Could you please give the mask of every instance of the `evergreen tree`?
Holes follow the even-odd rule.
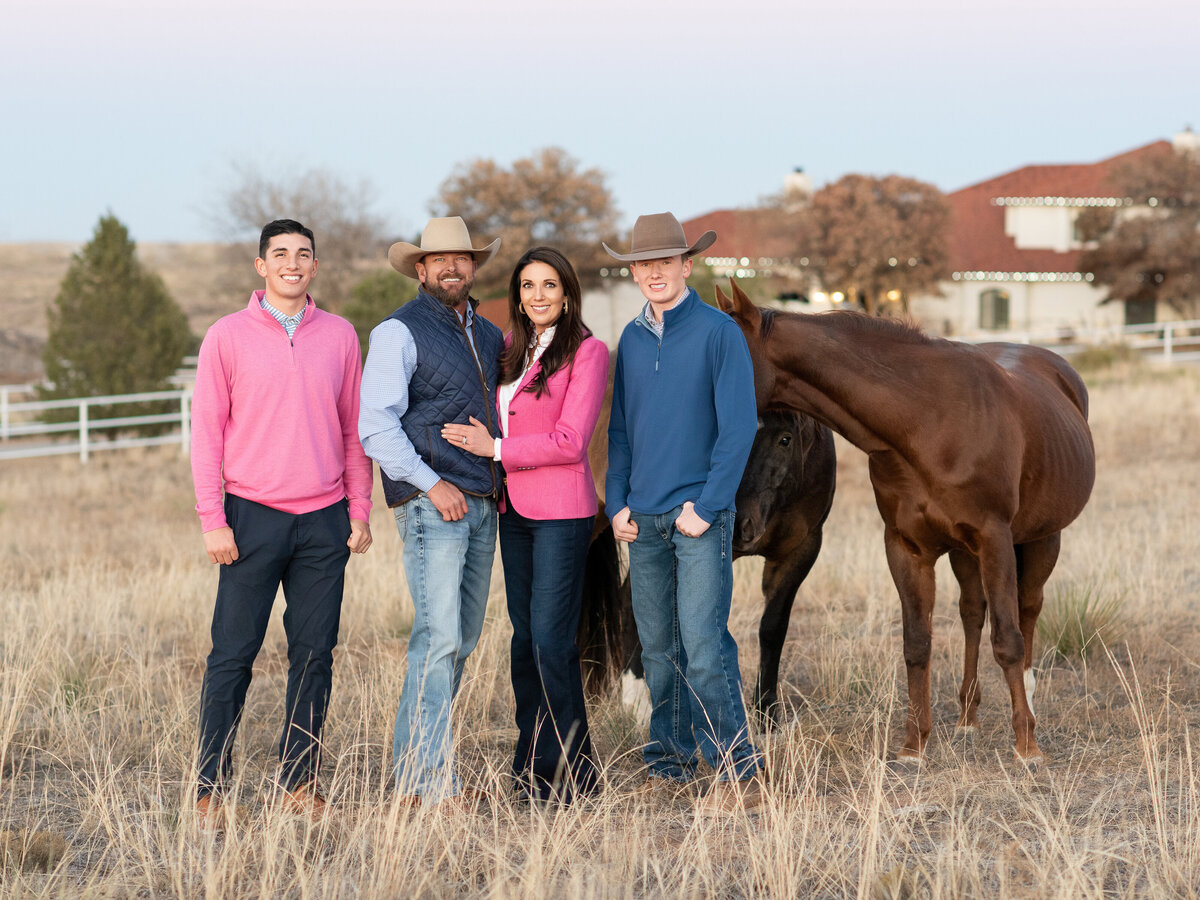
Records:
[[[375,271],[361,279],[351,288],[351,300],[342,307],[340,314],[352,323],[358,337],[364,361],[369,347],[370,332],[384,319],[416,295],[419,284],[391,269]]]
[[[52,386],[39,389],[43,399],[74,398],[169,389],[168,379],[195,345],[184,314],[157,274],[145,270],[136,257],[136,246],[119,220],[111,214],[101,217],[90,242],[76,254],[61,283],[59,293],[47,310],[49,333],[43,356],[47,380]],[[128,407],[111,412],[96,408],[95,418],[135,414]],[[76,415],[73,410],[47,412],[46,418],[71,419]],[[50,412],[64,413],[55,418]]]

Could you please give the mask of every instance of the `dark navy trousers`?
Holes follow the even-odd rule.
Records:
[[[286,603],[283,622],[287,638],[289,663],[284,726],[280,741],[281,783],[288,789],[315,782],[320,758],[320,738],[330,694],[332,655],[337,639],[350,532],[348,503],[344,500],[311,513],[291,514],[227,494],[224,507],[240,556],[232,565],[222,565],[211,630],[212,650],[207,659],[201,698],[199,759],[199,794],[211,793],[228,783],[232,768],[232,746],[252,675],[253,662],[263,642],[276,592],[281,584]]]
[[[509,614],[512,623],[511,674],[519,733],[513,759],[513,774],[518,792],[532,799],[569,801],[574,795],[593,791],[598,777],[585,708],[576,633],[579,621],[586,559],[594,518],[539,520],[525,518],[511,508],[499,516],[499,532]]]

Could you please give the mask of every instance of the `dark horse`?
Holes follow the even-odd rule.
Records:
[[[1032,647],[1045,584],[1058,558],[1062,530],[1080,514],[1090,495],[1095,475],[1094,447],[1087,421],[1087,393],[1081,378],[1060,356],[1041,348],[1000,342],[974,346],[933,338],[903,324],[854,313],[806,315],[759,310],[734,283],[732,300],[718,289],[718,303],[740,326],[751,350],[759,410],[787,408],[813,415],[868,454],[870,478],[885,526],[886,555],[902,606],[904,655],[908,677],[909,711],[901,758],[921,758],[931,729],[929,666],[936,558],[948,552],[960,589],[960,608],[966,644],[958,726],[975,729],[980,695],[976,676],[983,617],[990,615],[993,652],[1010,690],[1016,757],[1032,762],[1042,758],[1034,733]]]
[[[760,658],[753,707],[765,725],[775,725],[780,660],[796,593],[817,559],[822,544],[822,528],[832,505],[836,476],[836,458],[832,431],[807,416],[790,411],[763,412],[751,452],[736,498],[736,519],[733,544],[734,557],[759,556],[765,558],[761,586],[765,604],[759,627]]]
[[[779,664],[796,593],[816,560],[821,546],[823,525],[831,507],[835,487],[836,461],[832,432],[808,417],[788,410],[763,414],[736,498],[737,515],[733,541],[734,557],[757,555],[765,559],[762,582],[765,605],[759,628],[760,660],[752,705],[761,722],[772,726],[778,701]],[[589,554],[579,640],[587,684],[593,693],[606,686],[619,671],[626,669],[641,677],[641,648],[634,625],[627,579],[622,578],[616,544],[603,507],[603,475],[607,466],[607,428],[611,397],[611,385],[588,453],[602,502]]]

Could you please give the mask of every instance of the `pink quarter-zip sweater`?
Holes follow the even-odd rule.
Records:
[[[219,319],[207,332],[200,350],[192,408],[191,462],[201,528],[205,532],[224,527],[223,491],[294,515],[314,511],[348,497],[350,518],[369,521],[373,472],[357,435],[361,365],[359,344],[353,328],[346,320],[320,310],[308,297],[304,316],[290,341],[280,323],[259,306],[265,291],[254,291],[246,309]]]

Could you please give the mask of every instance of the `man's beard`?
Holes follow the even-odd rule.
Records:
[[[426,292],[437,299],[448,308],[454,308],[467,299],[474,281],[464,279],[456,292],[452,292],[442,287],[440,283],[434,283],[426,282],[424,286]]]

